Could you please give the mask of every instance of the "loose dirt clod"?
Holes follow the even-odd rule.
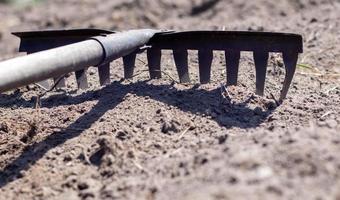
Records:
[[[38,127],[36,123],[30,123],[29,125],[29,129],[20,140],[20,141],[24,143],[28,143],[32,141],[32,139],[36,136],[38,129]]]
[[[7,133],[9,132],[9,128],[6,122],[1,122],[0,125],[0,132]]]

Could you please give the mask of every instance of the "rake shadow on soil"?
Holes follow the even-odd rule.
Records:
[[[0,188],[17,179],[22,178],[22,171],[26,171],[40,159],[50,150],[64,143],[68,140],[79,136],[83,131],[87,129],[100,118],[109,110],[113,109],[119,104],[124,101],[124,96],[129,93],[142,97],[146,97],[174,106],[178,109],[200,115],[207,115],[207,109],[213,110],[220,115],[212,118],[221,125],[228,128],[233,127],[237,127],[245,129],[259,126],[274,110],[261,111],[255,114],[254,110],[247,107],[250,99],[238,104],[221,105],[220,92],[220,88],[210,91],[194,88],[182,91],[177,90],[171,85],[153,85],[146,82],[140,82],[124,85],[119,82],[115,82],[99,91],[92,91],[84,93],[74,97],[65,97],[65,95],[60,95],[52,96],[42,100],[42,107],[50,108],[55,106],[70,105],[78,104],[91,99],[98,100],[97,104],[87,113],[83,115],[66,128],[62,130],[53,132],[42,141],[26,147],[20,155],[0,171]],[[17,106],[32,107],[32,102],[27,102],[23,100],[13,101],[12,106]],[[0,106],[10,106],[8,103],[4,104],[0,102]],[[8,99],[13,98],[13,96],[7,96]]]

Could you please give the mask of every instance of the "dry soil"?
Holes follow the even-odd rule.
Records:
[[[121,59],[111,63],[112,84],[100,88],[95,68],[90,69],[90,90],[77,91],[74,85],[74,75],[68,76],[68,87],[64,90],[50,92],[41,98],[39,107],[36,98],[43,90],[33,85],[0,95],[0,199],[233,199],[340,199],[340,59],[340,0],[284,0],[280,1],[260,0],[222,0],[218,1],[184,0],[48,0],[32,5],[0,5],[0,60],[17,56],[19,40],[9,33],[13,31],[65,28],[101,28],[113,30],[125,30],[135,28],[157,28],[179,30],[246,30],[291,32],[302,34],[304,39],[304,53],[300,55],[298,68],[287,99],[279,106],[275,101],[282,86],[284,68],[280,54],[271,54],[267,74],[265,97],[255,96],[254,66],[251,52],[242,53],[238,86],[228,88],[230,99],[223,98],[221,84],[225,82],[225,62],[222,52],[215,52],[211,84],[196,85],[198,72],[197,52],[190,51],[190,72],[194,85],[184,85],[177,83],[177,77],[171,52],[165,52],[162,62],[163,78],[159,80],[149,80],[144,54],[140,55],[136,65],[136,76],[131,80],[122,80],[123,72]]]

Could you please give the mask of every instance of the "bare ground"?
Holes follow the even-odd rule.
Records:
[[[10,35],[10,31],[61,28],[81,28],[92,27],[116,30],[151,27],[180,30],[194,29],[279,31],[301,33],[304,38],[305,53],[300,56],[298,69],[288,96],[282,105],[277,106],[271,94],[277,97],[282,85],[284,70],[280,54],[271,54],[265,98],[254,95],[254,67],[251,53],[243,53],[238,86],[228,88],[231,101],[222,97],[221,84],[225,79],[225,57],[219,52],[215,53],[212,83],[205,85],[181,85],[176,82],[177,78],[171,52],[164,52],[162,67],[165,73],[161,80],[149,80],[144,63],[146,55],[141,55],[137,64],[137,76],[130,80],[121,80],[123,71],[120,59],[112,63],[112,84],[103,88],[99,87],[95,68],[90,70],[91,88],[86,91],[75,91],[73,76],[68,77],[68,90],[48,93],[41,100],[40,109],[36,104],[36,98],[42,91],[34,85],[0,95],[0,199],[246,199],[340,199],[340,105],[339,67],[340,15],[340,1],[312,0],[287,0],[276,2],[267,0],[241,1],[231,0],[211,2],[197,0],[187,1],[176,0],[148,1],[51,0],[36,5],[23,7],[0,5],[0,59],[17,56],[18,39]],[[198,68],[196,52],[190,52],[190,71],[194,83],[197,83]]]

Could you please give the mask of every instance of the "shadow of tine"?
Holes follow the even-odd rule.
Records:
[[[63,130],[54,132],[48,136],[42,141],[38,142],[26,147],[21,155],[20,155],[0,171],[0,189],[11,182],[22,177],[21,172],[26,171],[45,155],[48,151],[58,146],[63,144],[68,140],[77,137],[103,116],[109,110],[114,109],[117,105],[123,101],[123,97],[128,93],[133,93],[139,96],[146,96],[169,105],[173,105],[182,110],[193,113],[206,113],[207,106],[211,106],[214,109],[220,109],[224,110],[220,105],[220,100],[215,96],[220,93],[219,89],[209,91],[201,89],[197,89],[196,86],[190,89],[183,91],[179,91],[170,85],[150,85],[145,81],[124,85],[118,82],[114,82],[110,85],[102,89],[99,95],[97,90],[82,94],[66,101],[57,101],[61,105],[69,105],[78,104],[85,101],[91,95],[98,100],[97,104],[88,112],[83,115]],[[246,104],[251,100],[249,99],[244,102],[231,105],[236,110],[226,111],[218,118],[214,118],[221,126],[230,127],[236,126],[243,128],[257,127],[269,116],[272,110],[266,111],[262,113],[258,121],[244,124],[242,118],[245,113],[253,112]],[[53,101],[50,106],[56,106]],[[172,94],[179,96],[175,99]],[[164,95],[164,91],[167,91],[168,95]],[[50,98],[55,98],[55,96],[51,96]],[[47,99],[42,100],[47,102]]]
[[[76,121],[63,130],[54,132],[41,142],[35,143],[33,145],[25,147],[24,152],[20,156],[15,159],[3,169],[0,172],[0,188],[17,179],[21,178],[21,171],[27,170],[45,155],[49,150],[54,148],[64,143],[68,140],[79,136],[83,131],[87,129],[109,110],[115,108],[123,99],[126,93],[123,91],[119,90],[120,84],[115,84],[117,85],[110,86],[108,91],[106,91],[107,94],[111,93],[114,89],[115,98],[99,98],[98,103],[87,113],[78,118]],[[118,98],[121,101],[117,101]]]

